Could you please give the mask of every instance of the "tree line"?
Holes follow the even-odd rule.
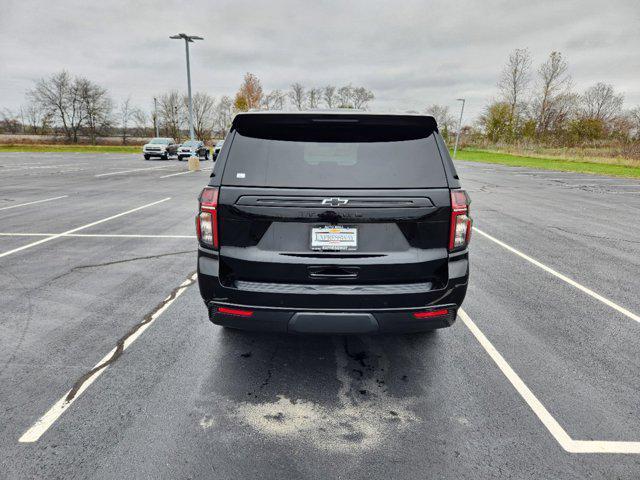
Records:
[[[471,125],[462,126],[462,133],[468,143],[498,143],[513,144],[527,142],[557,146],[574,146],[584,144],[600,144],[608,142],[636,142],[640,140],[640,106],[624,109],[624,95],[616,90],[610,83],[598,82],[581,92],[576,91],[567,60],[560,52],[551,52],[544,62],[534,69],[531,55],[528,49],[515,49],[511,52],[500,74],[497,84],[498,95],[489,101],[480,117]],[[437,119],[440,131],[451,142],[457,130],[457,119],[448,106],[433,104],[424,110]]]
[[[177,90],[168,91],[154,98],[154,106],[148,110],[132,104],[130,96],[116,105],[106,88],[82,76],[72,76],[68,71],[62,71],[37,81],[26,94],[27,102],[16,113],[6,109],[0,110],[0,132],[11,133],[61,135],[67,142],[77,143],[82,136],[95,144],[99,137],[119,135],[124,145],[132,137],[143,137],[154,136],[157,127],[160,135],[180,139],[187,137],[188,125],[188,98]],[[344,86],[306,87],[300,83],[293,83],[288,91],[274,90],[265,93],[259,78],[251,73],[247,73],[234,97],[225,95],[217,98],[205,92],[197,92],[192,96],[194,133],[198,139],[209,140],[226,136],[234,115],[239,112],[255,109],[282,110],[287,108],[303,110],[325,107],[366,109],[375,95],[364,87]]]
[[[611,140],[627,142],[640,140],[640,106],[630,109],[624,109],[624,96],[610,84],[599,82],[580,92],[576,91],[567,60],[560,52],[553,52],[535,69],[529,49],[523,48],[511,52],[500,74],[497,84],[497,96],[491,99],[475,124],[463,128],[466,137],[474,141],[505,143],[532,142],[565,146]],[[106,88],[86,78],[63,71],[37,81],[27,93],[27,102],[16,112],[0,109],[0,132],[59,135],[69,142],[77,142],[81,136],[94,143],[102,136],[119,136],[124,144],[132,137],[147,137],[155,135],[156,125],[161,135],[180,139],[186,137],[188,126],[188,99],[176,89],[157,96],[157,107],[145,109],[134,105],[128,97],[116,105]],[[224,95],[217,98],[205,92],[196,92],[193,96],[194,132],[200,140],[225,137],[235,113],[255,109],[282,110],[286,109],[303,110],[322,108],[343,108],[366,109],[375,97],[372,91],[362,86],[344,85],[306,86],[298,82],[292,83],[289,89],[265,91],[259,77],[247,72],[234,96]],[[457,131],[457,119],[447,106],[432,104],[424,110],[437,119],[441,131],[447,139]]]
[[[364,87],[355,87],[350,84],[340,87],[329,85],[322,87],[313,87],[309,88],[298,82],[292,84],[287,92],[276,90],[264,93],[259,79],[251,73],[247,73],[241,86],[235,97],[234,106],[239,112],[254,109],[283,110],[287,105],[298,111],[326,108],[330,109],[337,108],[360,109],[366,110],[369,104],[375,97],[372,91]]]
[[[554,51],[534,70],[531,53],[525,48],[512,51],[503,68],[497,83],[498,97],[489,102],[479,120],[479,126],[486,139],[492,142],[510,143],[531,140],[544,143],[563,145],[573,145],[587,142],[607,140],[633,141],[640,139],[640,106],[628,110],[624,110],[624,95],[616,90],[610,83],[598,82],[582,91],[575,89],[568,62],[560,52]]]

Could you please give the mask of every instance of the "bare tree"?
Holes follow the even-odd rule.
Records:
[[[368,103],[374,99],[374,93],[364,87],[357,87],[352,90],[352,95],[353,107],[357,109],[367,109]]]
[[[0,112],[0,130],[6,133],[13,134],[19,133],[22,127],[20,121],[16,115],[9,109],[3,108]]]
[[[536,97],[534,100],[534,107],[536,114],[536,131],[538,135],[543,134],[550,130],[553,125],[562,117],[571,106],[574,99],[571,94],[570,90],[571,86],[571,78],[568,72],[568,65],[560,52],[553,51],[545,62],[538,68],[538,85]]]
[[[234,106],[232,100],[227,96],[223,96],[214,108],[214,128],[222,137],[226,137],[234,117]]]
[[[620,111],[620,112],[606,121],[606,126],[605,133],[609,133],[611,137],[627,141],[633,139],[635,132],[635,126],[633,117],[630,114],[630,112],[624,112]],[[605,122],[601,120],[597,120],[604,124]]]
[[[96,143],[97,136],[104,132],[111,126],[113,107],[113,103],[106,89],[84,78],[79,78],[74,82],[78,84],[79,93],[87,131],[92,143]]]
[[[284,108],[285,100],[285,94],[280,90],[277,89],[270,92],[264,96],[263,101],[263,107],[267,110],[281,110]]]
[[[323,99],[328,109],[335,108],[337,101],[336,90],[335,86],[328,85],[323,88]]]
[[[185,113],[184,110],[184,103],[180,94],[177,90],[173,90],[160,96],[159,101],[159,115],[166,135],[180,141],[182,128],[184,124]]]
[[[621,114],[624,101],[624,94],[616,94],[612,85],[599,82],[588,89],[580,96],[581,110],[581,115],[583,118],[596,119],[605,123],[609,122]]]
[[[510,113],[513,126],[517,126],[520,122],[522,110],[524,110],[524,96],[530,82],[531,55],[528,49],[516,49],[510,54],[506,64],[503,68],[498,84],[500,95],[500,100],[510,105]]]
[[[192,97],[194,132],[196,138],[203,141],[211,139],[213,127],[213,116],[215,104],[215,99],[209,94],[202,92],[196,92]],[[184,97],[184,104],[185,112],[188,108],[188,97]]]
[[[339,88],[337,93],[338,101],[338,108],[354,108],[353,101],[354,88],[350,84]]]
[[[33,102],[29,102],[25,105],[21,105],[20,109],[22,113],[23,123],[24,123],[23,130],[27,127],[26,131],[31,134],[38,134],[40,125],[40,115],[42,110]]]
[[[62,71],[47,78],[40,79],[32,90],[27,93],[30,99],[46,112],[50,112],[54,119],[60,126],[69,141],[78,142],[78,133],[85,119],[84,105],[81,94],[82,79],[72,79],[67,71]]]
[[[33,134],[42,134],[48,129],[51,119],[51,114],[36,103],[30,100],[22,109],[26,123],[29,128],[29,132]]]
[[[304,86],[297,82],[291,85],[291,89],[288,93],[290,99],[294,106],[299,110],[304,110],[305,100],[307,96]]]
[[[635,138],[640,141],[640,106],[637,106],[629,111],[629,117],[631,121],[632,125],[632,129],[634,133]]]
[[[579,105],[579,95],[571,91],[569,86],[565,91],[556,97],[549,111],[548,122],[548,129],[552,132],[560,132],[572,118],[574,118]]]
[[[128,133],[129,125],[133,115],[134,111],[131,106],[131,102],[130,97],[128,97],[121,102],[118,113],[119,117],[119,121],[121,129],[121,136],[123,145],[126,145]]]
[[[143,110],[139,108],[133,108],[132,111],[132,119],[134,127],[134,132],[135,136],[142,137],[151,135],[155,135],[155,131],[149,134],[150,124],[149,120],[151,119],[151,126],[153,126],[153,113],[150,115]]]
[[[426,108],[426,114],[433,116],[438,124],[440,130],[445,138],[448,138],[449,134],[455,129],[455,125],[456,119],[450,112],[449,106],[445,106],[436,104],[433,104]]]
[[[322,89],[313,87],[315,88],[310,88],[307,94],[307,101],[309,109],[318,109],[322,95]]]

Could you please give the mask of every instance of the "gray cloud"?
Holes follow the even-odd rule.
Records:
[[[18,108],[35,79],[64,68],[106,85],[116,99],[131,95],[135,103],[148,107],[153,95],[172,88],[185,89],[184,45],[168,39],[168,35],[179,32],[201,34],[206,39],[192,47],[193,87],[216,95],[233,94],[247,70],[259,75],[266,89],[285,89],[294,81],[317,86],[349,83],[366,85],[376,93],[374,108],[382,110],[422,109],[433,102],[457,108],[455,98],[467,97],[469,117],[477,116],[494,93],[497,76],[508,53],[516,47],[529,47],[537,65],[553,50],[561,50],[568,60],[578,89],[599,81],[610,82],[626,95],[627,105],[640,104],[640,28],[640,10],[636,0],[602,2],[583,0],[424,2],[326,1],[298,2],[286,0],[254,1],[234,0],[181,2],[170,0],[164,2],[108,0],[99,3],[74,0],[4,0],[0,20],[0,107]]]

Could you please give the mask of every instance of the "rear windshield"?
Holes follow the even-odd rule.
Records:
[[[309,141],[257,138],[236,132],[232,142],[222,180],[223,185],[247,186],[317,188],[423,188],[446,187],[447,183],[443,166],[433,132],[422,138],[416,138],[413,134],[410,139],[377,141],[373,138],[367,138],[363,141],[345,141],[349,135],[341,135],[340,141]]]

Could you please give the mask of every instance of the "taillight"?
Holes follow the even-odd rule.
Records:
[[[444,316],[449,314],[449,310],[447,309],[439,309],[437,310],[431,310],[419,312],[414,312],[413,315],[416,319],[429,318]]]
[[[199,211],[196,220],[196,229],[199,242],[205,246],[215,249],[219,249],[218,222],[217,214],[218,198],[218,189],[211,187],[205,187],[202,191],[199,198]]]
[[[450,232],[449,249],[451,251],[462,248],[467,246],[470,240],[472,221],[469,215],[469,209],[470,201],[467,193],[463,190],[451,190],[451,209],[452,207]]]
[[[235,309],[223,307],[219,307],[217,310],[218,313],[228,315],[238,316],[245,317],[249,317],[253,315],[253,311],[251,310]]]

